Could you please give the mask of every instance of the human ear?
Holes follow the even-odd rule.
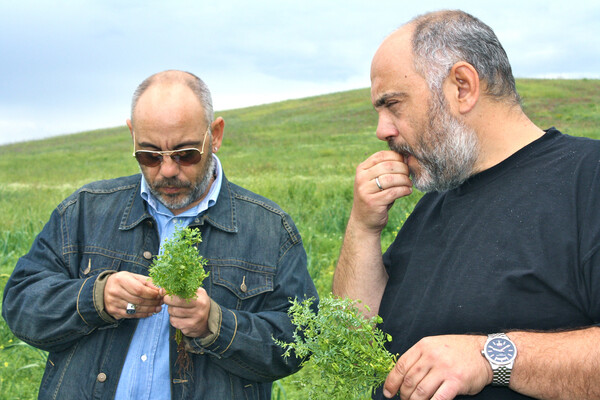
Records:
[[[126,122],[128,127],[130,131],[130,133],[132,136],[133,139],[133,130],[132,123],[131,119],[127,119]]]
[[[212,142],[213,148],[219,149],[221,145],[223,137],[224,131],[224,127],[225,123],[222,117],[219,117],[216,119],[211,124]]]
[[[454,87],[454,100],[457,102],[458,110],[461,114],[465,114],[469,112],[475,107],[480,95],[480,81],[478,73],[472,65],[466,62],[457,62],[451,69],[449,76],[451,85]]]

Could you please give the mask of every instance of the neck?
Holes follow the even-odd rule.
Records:
[[[480,172],[492,167],[506,159],[527,145],[544,135],[544,131],[536,126],[523,112],[519,106],[508,106],[504,104],[496,103],[488,104],[489,110],[477,114],[482,116],[479,121],[475,121],[471,124],[477,133],[480,145],[480,154],[475,166],[475,172]]]

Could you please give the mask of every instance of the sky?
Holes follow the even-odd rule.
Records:
[[[305,0],[299,1],[243,0],[94,0],[0,0],[0,145],[58,135],[125,125],[130,112],[131,95],[139,83],[153,73],[169,69],[188,70],[202,78],[212,91],[215,110],[219,111],[370,86],[369,73],[371,58],[382,40],[394,30],[415,16],[438,9],[462,9],[479,18],[493,29],[506,50],[516,78],[600,78],[600,0],[508,0],[492,2],[477,0],[394,0]]]

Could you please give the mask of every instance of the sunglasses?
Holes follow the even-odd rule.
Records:
[[[186,148],[178,150],[168,151],[160,151],[140,150],[134,151],[133,156],[135,157],[139,164],[149,167],[155,167],[162,164],[165,156],[169,156],[176,163],[181,166],[188,166],[196,164],[201,161],[204,150],[204,146],[209,129],[208,127],[203,140],[202,150],[195,148]],[[135,133],[134,135],[134,147],[135,145]]]

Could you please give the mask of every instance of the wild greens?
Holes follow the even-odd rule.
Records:
[[[285,349],[284,357],[296,356],[302,359],[302,366],[310,366],[312,374],[302,375],[299,382],[311,400],[324,399],[354,399],[363,397],[382,384],[396,361],[396,357],[387,351],[384,344],[393,338],[376,327],[383,320],[378,316],[367,319],[360,312],[357,301],[338,298],[330,295],[320,300],[317,311],[312,298],[300,302],[296,299],[292,300],[288,313],[292,322],[296,326],[291,343],[274,340],[278,345]]]

